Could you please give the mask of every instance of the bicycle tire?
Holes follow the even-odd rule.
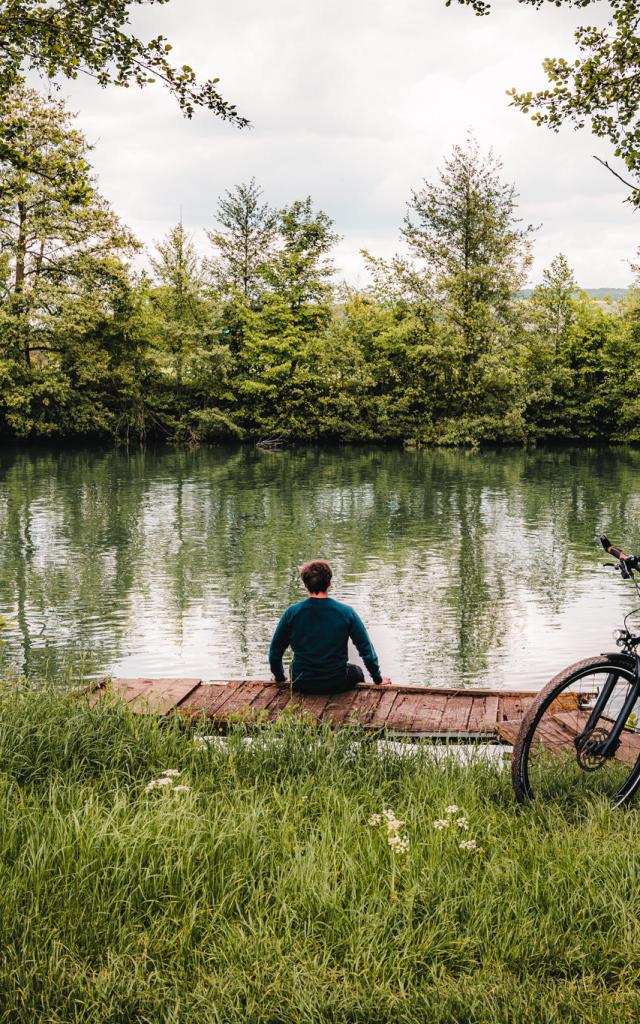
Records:
[[[517,801],[522,804],[535,798],[536,794],[530,780],[531,752],[536,734],[546,713],[554,702],[573,685],[591,675],[595,677],[610,672],[623,681],[622,685],[631,685],[635,676],[635,666],[632,659],[619,655],[608,655],[604,654],[581,660],[569,666],[552,678],[527,708],[514,743],[512,758],[512,784]],[[640,784],[640,756],[632,766],[628,775],[617,788],[611,799],[615,807],[624,806],[631,798]]]

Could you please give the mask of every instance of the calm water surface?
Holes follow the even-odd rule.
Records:
[[[368,626],[384,672],[398,682],[537,687],[572,659],[611,648],[611,633],[633,604],[631,588],[602,566],[604,554],[593,541],[601,530],[634,551],[640,551],[640,452],[623,449],[483,453],[391,451],[361,448],[263,453],[249,447],[134,452],[56,451],[6,447],[0,451],[0,614],[11,620],[4,632],[3,657],[25,672],[53,671],[84,651],[95,671],[130,676],[266,677],[266,649],[281,609],[302,596],[295,567],[311,555],[329,557],[336,571],[335,596],[356,606]]]

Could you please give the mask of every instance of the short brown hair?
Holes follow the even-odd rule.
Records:
[[[307,562],[300,567],[300,575],[308,592],[314,594],[326,592],[333,575],[332,568],[326,560],[316,559]]]

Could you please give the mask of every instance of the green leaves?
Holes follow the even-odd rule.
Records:
[[[75,79],[82,72],[91,76],[103,87],[114,85],[126,88],[133,84],[142,87],[156,81],[161,82],[175,98],[184,114],[189,118],[199,106],[241,128],[249,123],[217,90],[217,77],[200,83],[193,69],[186,63],[176,70],[167,59],[172,47],[162,35],[145,42],[129,31],[129,15],[136,6],[163,4],[169,0],[61,0],[5,0],[0,6],[0,92],[6,92],[17,84],[25,70],[35,70],[51,80],[60,76]]]
[[[637,0],[608,0],[610,19],[605,27],[582,25],[575,30],[574,39],[580,56],[572,61],[562,57],[549,57],[542,63],[551,87],[538,91],[509,89],[511,103],[525,113],[530,113],[535,123],[557,131],[568,122],[580,130],[588,124],[594,136],[610,143],[616,156],[622,159],[633,180],[626,181],[604,160],[599,161],[626,185],[630,192],[626,199],[636,207],[640,206],[640,105],[640,37],[639,33],[640,15]],[[490,14],[490,4],[481,0],[457,0],[462,4],[470,6],[480,15]],[[597,0],[546,0],[557,6],[587,7]],[[545,0],[519,0],[517,2],[540,8]]]

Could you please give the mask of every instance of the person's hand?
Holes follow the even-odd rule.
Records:
[[[379,685],[392,685],[392,681],[391,681],[390,677],[382,677],[380,681]]]
[[[279,686],[284,686],[287,682],[286,676],[280,679],[279,679],[272,675],[271,678],[271,682]]]

